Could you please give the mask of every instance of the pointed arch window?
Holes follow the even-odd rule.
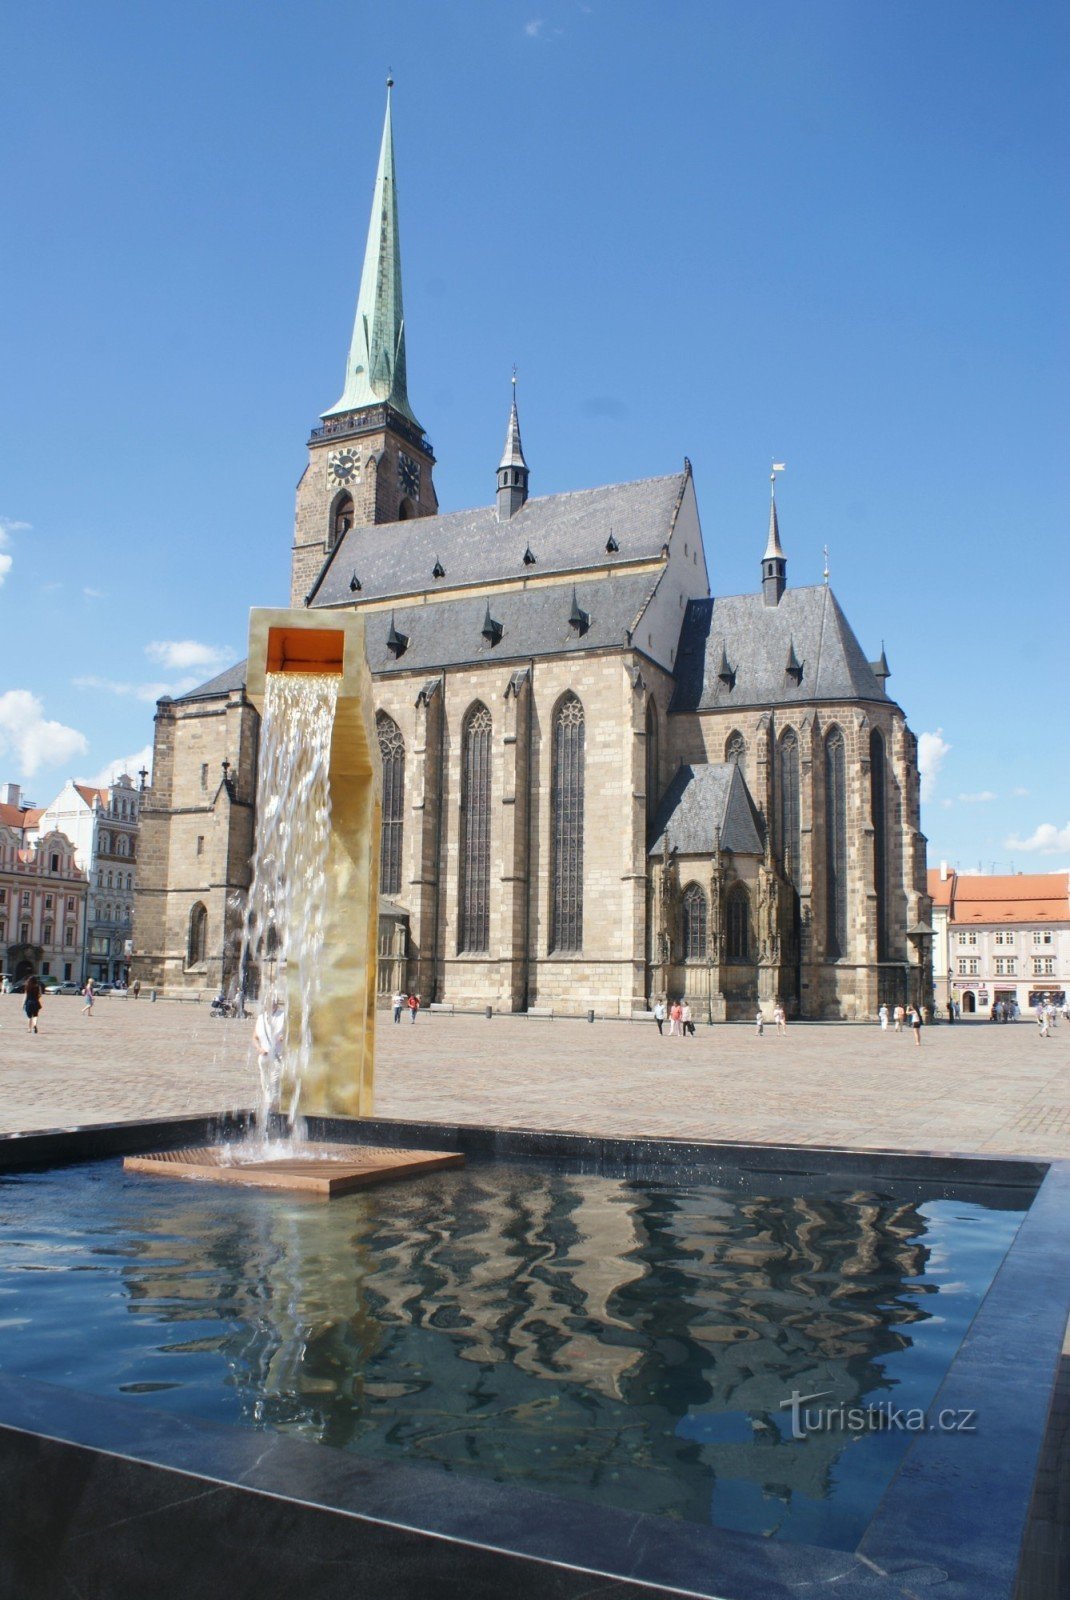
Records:
[[[207,910],[202,902],[197,902],[191,909],[189,921],[187,955],[187,967],[191,968],[205,965],[207,956],[207,933],[208,917]]]
[[[328,544],[328,550],[332,552],[344,536],[354,524],[355,516],[354,501],[350,494],[344,493],[336,501],[332,512]]]
[[[745,885],[738,883],[731,886],[726,899],[726,928],[727,958],[731,964],[749,963],[751,959],[751,935],[750,898]]]
[[[659,729],[657,707],[652,696],[648,703],[646,713],[646,746],[645,755],[646,807],[648,823],[653,818],[659,798]]]
[[[871,732],[870,745],[871,773],[871,809],[874,843],[874,886],[876,902],[877,959],[884,960],[888,959],[887,916],[887,894],[888,886],[887,853],[888,846],[886,805],[887,801],[885,746],[882,734],[876,729]]]
[[[489,949],[492,719],[487,707],[478,701],[467,714],[462,738],[461,861],[459,948],[460,952],[483,952]]]
[[[847,854],[845,745],[843,735],[839,728],[833,726],[825,740],[826,922],[827,929],[826,952],[830,960],[845,955],[847,946]]]
[[[746,743],[742,733],[735,729],[727,738],[725,748],[725,761],[741,766],[744,764],[746,755]]]
[[[799,742],[794,730],[788,728],[779,739],[777,755],[777,772],[778,830],[781,855],[786,874],[797,882],[799,878],[801,853]]]
[[[705,893],[699,884],[691,883],[685,888],[682,898],[682,946],[684,961],[705,961],[707,957],[708,901]]]
[[[585,721],[582,703],[570,692],[560,702],[554,716],[552,738],[551,840],[551,950],[563,953],[582,950],[583,928],[584,801],[585,777]]]
[[[380,892],[393,897],[401,892],[402,866],[405,748],[401,732],[394,720],[383,711],[376,716],[376,728],[383,769],[383,786],[380,873]]]

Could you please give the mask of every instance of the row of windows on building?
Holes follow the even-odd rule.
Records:
[[[1056,960],[1054,956],[1032,957],[1032,976],[1055,976]],[[994,964],[996,977],[1018,977],[1018,961],[1016,957],[996,957]],[[976,976],[980,974],[981,964],[979,957],[958,957],[957,962],[957,970],[959,976]]]
[[[585,718],[581,701],[570,691],[558,703],[552,716],[551,763],[550,950],[569,954],[582,950],[585,781]],[[463,718],[461,742],[460,855],[458,894],[458,952],[479,953],[489,950],[491,895],[491,834],[492,716],[485,704],[476,701]],[[383,764],[383,811],[380,874],[380,892],[391,897],[401,893],[404,814],[404,742],[397,724],[384,711],[377,715],[377,732]]]
[[[103,923],[124,923],[128,925],[132,923],[132,908],[128,906],[117,905],[113,907],[111,903],[106,903],[101,907],[96,908],[93,920]]]
[[[1051,946],[1055,940],[1051,929],[1031,930],[1031,935],[1023,931],[1022,936],[1023,942],[1031,938],[1033,946]],[[994,935],[994,941],[997,946],[1015,948],[1018,934],[1013,930],[997,930]],[[979,934],[975,929],[957,932],[957,940],[959,947],[977,947]]]
[[[122,872],[117,872],[113,875],[112,871],[107,872],[105,885],[105,876],[102,869],[98,869],[97,876],[97,887],[120,890],[124,888],[124,876]],[[130,892],[133,888],[133,873],[128,871],[125,875],[125,888]]]
[[[121,832],[114,835],[104,832],[99,832],[97,842],[97,848],[98,854],[106,855],[110,854],[122,857],[133,857],[135,853],[133,837]]]
[[[30,945],[32,925],[29,921],[23,921],[16,924],[18,931],[18,942],[24,945]],[[42,926],[41,943],[46,946],[54,945],[54,923],[46,922]],[[65,925],[63,942],[65,946],[72,947],[75,943],[76,930],[72,924]],[[0,917],[0,945],[7,939],[7,922]]]
[[[18,896],[20,908],[30,908],[33,902],[34,891],[30,889],[15,891]],[[46,912],[53,910],[56,897],[50,893],[46,893],[44,897],[44,908]],[[66,909],[68,913],[73,913],[76,908],[76,899],[73,895],[66,898]],[[8,891],[6,887],[0,887],[0,906],[7,905]]]

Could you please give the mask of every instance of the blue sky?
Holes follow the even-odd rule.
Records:
[[[203,3],[169,7],[101,0],[9,8],[1,50],[0,130],[8,159],[0,285],[0,776],[44,804],[70,775],[95,778],[150,744],[154,698],[199,683],[243,653],[249,605],[286,602],[294,493],[309,427],[339,391],[359,279],[388,68],[398,80],[394,98],[411,398],[437,453],[436,485],[445,510],[490,500],[515,360],[533,494],[666,473],[693,461],[714,592],[757,586],[772,456],[789,464],[777,494],[790,583],[819,582],[827,543],[833,586],[868,654],[887,648],[893,693],[923,742],[929,855],[967,868],[1053,870],[1070,865],[1065,632],[1070,627],[1066,511],[1068,21],[1056,3],[798,0],[615,0]]]

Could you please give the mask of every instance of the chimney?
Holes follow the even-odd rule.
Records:
[[[3,803],[21,810],[22,805],[21,794],[21,786],[18,784],[12,784],[8,783],[0,792],[3,796]]]
[[[948,865],[945,859],[940,862],[940,882],[946,882],[948,879]]]

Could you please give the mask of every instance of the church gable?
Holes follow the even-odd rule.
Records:
[[[888,697],[865,656],[831,590],[825,585],[786,590],[776,607],[766,606],[760,593],[691,601],[681,630],[676,687],[670,711],[728,710],[760,705],[803,705],[817,701],[888,701]]]
[[[720,849],[739,854],[762,855],[764,849],[759,820],[744,779],[736,762],[681,766],[661,801],[651,830],[653,839],[648,854],[656,858],[666,849],[687,856],[712,856]]]

